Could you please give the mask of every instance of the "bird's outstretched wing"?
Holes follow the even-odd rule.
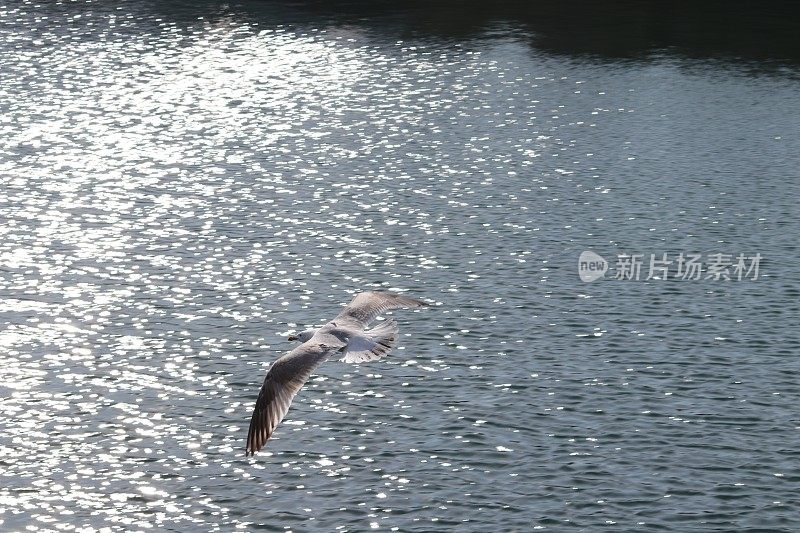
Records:
[[[346,325],[363,329],[378,316],[383,312],[387,310],[401,308],[417,308],[430,306],[426,302],[396,293],[372,291],[357,294],[354,298],[333,321],[337,325]]]
[[[263,447],[286,414],[294,397],[316,368],[342,347],[319,343],[313,338],[275,361],[269,370],[260,391],[250,423],[246,448],[246,455],[252,455]]]

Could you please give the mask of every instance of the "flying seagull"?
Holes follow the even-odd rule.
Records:
[[[288,338],[303,343],[276,360],[269,369],[261,389],[251,418],[246,447],[246,455],[253,455],[264,446],[286,414],[294,397],[316,368],[334,354],[341,353],[344,362],[357,363],[377,360],[386,355],[395,345],[398,339],[398,328],[395,320],[387,320],[370,329],[365,329],[378,315],[387,310],[401,308],[417,308],[429,306],[426,302],[400,294],[373,291],[360,293],[331,321],[318,329],[307,330]]]

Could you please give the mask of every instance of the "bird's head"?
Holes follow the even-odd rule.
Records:
[[[289,341],[299,341],[301,344],[307,341],[316,333],[317,329],[309,329],[300,332],[294,335],[290,335],[288,338]]]

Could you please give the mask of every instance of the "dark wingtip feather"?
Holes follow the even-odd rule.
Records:
[[[420,299],[409,296],[403,294],[395,293],[385,293],[401,301],[405,305],[415,305],[419,307],[429,307],[431,304]]]

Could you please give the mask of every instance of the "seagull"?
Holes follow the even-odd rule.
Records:
[[[334,354],[342,353],[341,362],[356,363],[374,361],[386,356],[398,341],[398,326],[395,320],[389,319],[370,329],[364,329],[383,312],[391,309],[427,307],[429,304],[421,300],[390,292],[369,291],[360,293],[331,321],[320,328],[305,330],[294,336],[290,336],[288,340],[302,342],[299,346],[277,359],[270,368],[263,383],[252,415],[247,438],[246,455],[252,456],[264,446],[286,414],[294,397],[318,366]]]

